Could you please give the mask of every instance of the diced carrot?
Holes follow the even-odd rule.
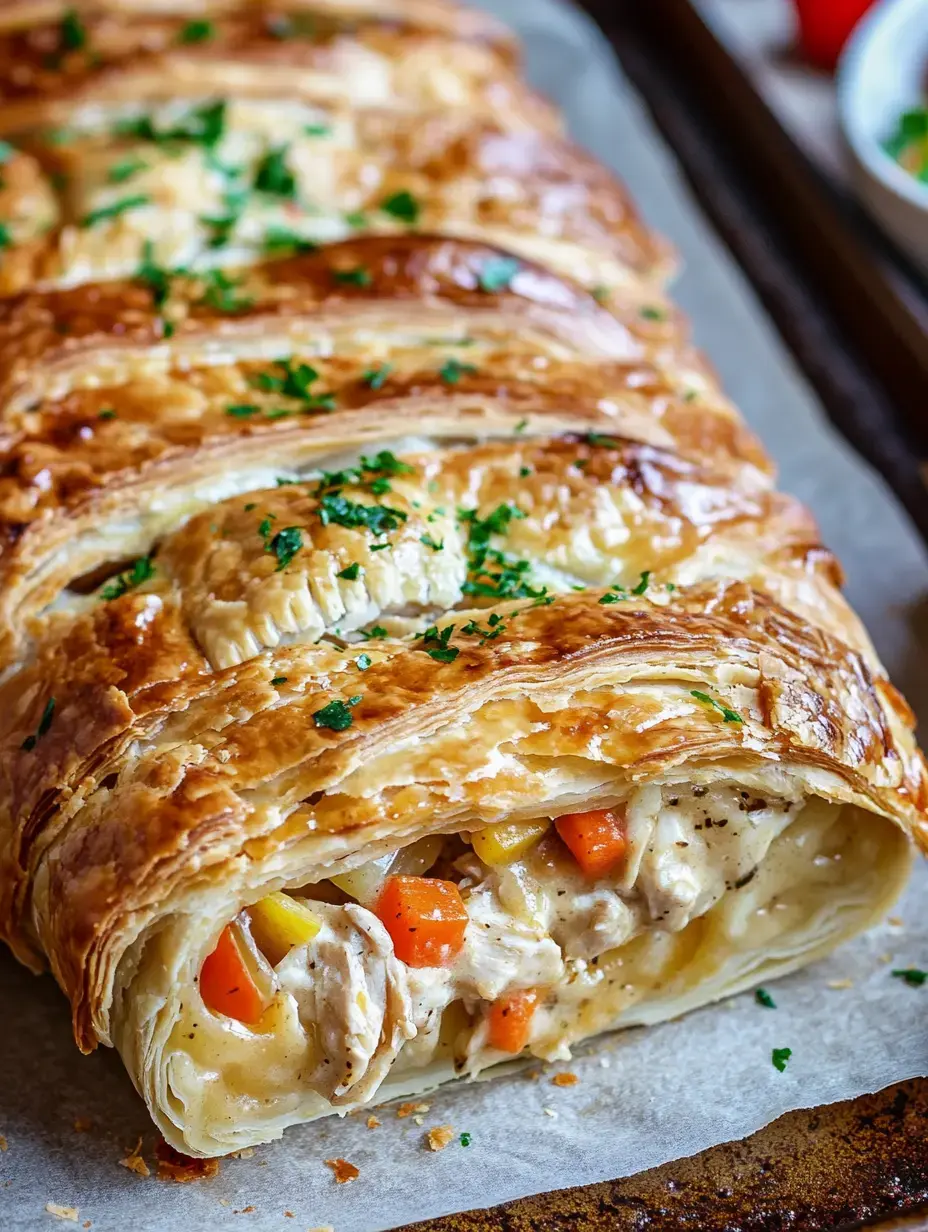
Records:
[[[565,815],[555,820],[556,830],[585,874],[590,877],[600,877],[612,870],[625,856],[627,849],[627,838],[624,808],[617,808]]]
[[[513,1054],[521,1052],[526,1046],[529,1038],[531,1022],[540,999],[540,995],[537,989],[528,989],[514,992],[495,1001],[491,1006],[488,1017],[488,1041],[491,1047],[500,1051]]]
[[[411,967],[439,967],[448,965],[461,950],[468,918],[459,890],[454,883],[431,878],[405,875],[394,875],[387,878],[375,910],[393,940],[396,956]]]
[[[200,992],[206,1006],[214,1012],[228,1016],[246,1024],[256,1024],[266,1008],[266,1002],[249,970],[231,924],[224,929],[214,950],[205,960],[200,975]]]

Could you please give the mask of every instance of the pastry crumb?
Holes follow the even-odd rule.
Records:
[[[233,1212],[234,1214],[247,1213],[251,1213],[255,1212],[257,1208],[253,1205],[248,1205],[236,1211],[235,1209]]]
[[[555,1110],[549,1107],[544,1107],[542,1110],[545,1115],[552,1118],[557,1118],[558,1114]]]
[[[440,1151],[446,1148],[455,1137],[455,1133],[453,1129],[450,1125],[443,1125],[431,1129],[427,1132],[426,1137],[429,1149],[434,1152]]]
[[[219,1199],[219,1204],[225,1207],[231,1206],[231,1200],[226,1198]]]
[[[92,1128],[92,1122],[89,1118],[79,1117],[74,1120],[73,1125],[74,1130],[79,1133],[89,1132]]]
[[[295,1218],[294,1212],[285,1209],[284,1213],[284,1217],[289,1218]]]
[[[45,1205],[46,1212],[60,1219],[74,1222],[78,1221],[79,1212],[77,1207],[61,1205],[53,1202],[47,1202]]]
[[[338,1184],[345,1184],[349,1183],[358,1177],[360,1172],[359,1168],[343,1158],[326,1159],[325,1163],[332,1171],[335,1179]]]
[[[892,954],[888,953],[881,954],[878,958],[879,963],[887,964],[891,963],[893,960]]]
[[[6,1152],[8,1149],[8,1140],[4,1135],[0,1134],[0,1152]]]
[[[416,1114],[422,1114],[426,1113],[431,1109],[429,1104],[418,1102],[409,1102],[401,1104],[397,1111],[397,1118],[404,1118]]]
[[[370,1131],[381,1126],[382,1122],[374,1115],[369,1115],[366,1122],[367,1127]]]
[[[424,1115],[416,1115],[413,1119],[415,1124],[421,1127],[424,1123]]]
[[[142,1143],[143,1139],[140,1137],[136,1145],[125,1157],[119,1160],[119,1164],[128,1170],[142,1177],[150,1177],[150,1170],[141,1153]]]
[[[245,1159],[252,1158],[255,1154],[254,1148],[248,1147],[230,1153],[228,1158],[233,1159]]]
[[[568,1071],[556,1074],[552,1079],[553,1085],[560,1087],[570,1087],[579,1083],[579,1079],[577,1075]]]
[[[185,1183],[215,1177],[219,1171],[219,1159],[194,1158],[189,1157],[177,1151],[160,1138],[155,1147],[158,1176],[160,1180],[172,1180],[178,1183]]]
[[[892,926],[898,928],[904,927],[904,923],[903,919],[897,916],[892,916],[887,918],[887,923]]]
[[[599,1059],[599,1063],[601,1068],[607,1069],[611,1067],[611,1059],[605,1056],[601,1056]]]
[[[834,990],[842,990],[851,988],[854,986],[852,980],[848,978],[836,979],[827,981],[827,987]]]

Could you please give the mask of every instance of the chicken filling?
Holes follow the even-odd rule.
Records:
[[[451,1055],[458,1072],[473,1072],[526,1049],[546,1058],[557,1056],[555,1018],[573,986],[590,981],[601,959],[646,932],[678,933],[729,893],[747,884],[775,838],[794,820],[803,803],[729,785],[643,787],[612,808],[530,822],[501,823],[466,834],[427,837],[400,851],[299,891],[273,894],[250,907],[228,926],[200,972],[200,995],[210,1011],[258,1029],[280,999],[291,999],[313,1060],[302,1080],[335,1107],[371,1102],[389,1072],[427,1065],[441,1055]]]

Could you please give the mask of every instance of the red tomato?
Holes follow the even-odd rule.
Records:
[[[815,64],[828,69],[834,68],[845,45],[858,22],[873,4],[875,0],[794,0],[799,19],[801,48],[806,57]]]

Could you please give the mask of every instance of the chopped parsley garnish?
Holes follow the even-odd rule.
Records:
[[[528,419],[523,417],[515,426],[514,431],[520,434],[524,432],[528,426]]]
[[[47,702],[45,706],[35,733],[27,737],[21,744],[21,749],[25,751],[32,751],[38,742],[48,731],[51,725],[55,711],[56,700],[53,696]]]
[[[791,1048],[773,1048],[771,1056],[773,1066],[781,1073],[785,1071],[788,1062],[792,1054]]]
[[[155,569],[151,556],[138,558],[130,569],[120,574],[102,589],[101,596],[104,600],[114,600],[154,577]]]
[[[695,690],[691,690],[691,696],[704,705],[711,707],[719,712],[723,715],[724,722],[730,722],[739,724],[743,724],[743,718],[738,712],[727,707],[703,691]]]
[[[357,657],[356,664],[359,671],[366,671],[372,665],[372,661],[369,655],[363,653]]]
[[[915,987],[923,986],[928,980],[928,971],[915,968],[909,968],[907,969],[896,969],[891,972],[892,976],[901,979],[910,986]]]
[[[226,407],[226,414],[235,418],[247,418],[259,413],[260,409],[256,404],[234,404]]]
[[[369,287],[372,282],[372,277],[369,271],[363,267],[357,267],[352,269],[336,269],[332,271],[333,277],[336,282],[345,285],[352,285],[360,287]]]
[[[354,562],[336,574],[338,578],[350,581],[357,581],[361,572],[361,566],[358,562]]]
[[[655,306],[645,305],[639,311],[639,316],[645,320],[654,321],[664,321],[667,317],[667,313],[664,309]]]
[[[81,220],[80,225],[85,228],[91,227],[100,222],[118,217],[129,211],[147,206],[151,203],[151,198],[147,195],[139,194],[124,198],[109,205],[100,207],[90,212]]]
[[[0,222],[0,250],[8,247],[13,243],[8,224],[1,223]]]
[[[762,988],[755,989],[755,999],[760,1005],[770,1009],[777,1009],[776,1004],[769,992]]]
[[[265,253],[272,254],[290,253],[295,254],[302,254],[317,251],[318,245],[295,232],[286,228],[276,226],[268,228],[263,239],[263,246]]]
[[[142,262],[136,274],[137,280],[144,282],[151,289],[153,306],[157,308],[161,308],[169,296],[172,273],[156,265],[153,259],[154,247],[153,242],[149,240],[144,244]]]
[[[446,360],[439,372],[440,379],[445,383],[453,385],[458,383],[464,374],[475,375],[479,371],[476,366],[461,362],[452,356]]]
[[[0,140],[0,165],[4,165],[16,156],[18,152],[12,145],[5,141]]]
[[[429,534],[425,534],[420,537],[420,542],[425,546],[435,551],[442,551],[444,548],[444,542],[436,542]]]
[[[649,585],[651,575],[651,571],[645,571],[641,573],[639,583],[631,590],[631,594],[639,597],[645,594]]]
[[[616,449],[621,447],[621,442],[615,438],[610,436],[593,433],[588,433],[585,437],[585,442],[589,445],[595,447],[603,447]]]
[[[603,304],[609,300],[611,292],[609,287],[601,284],[593,288],[592,294],[598,303]]]
[[[270,541],[268,548],[277,558],[278,563],[275,571],[280,572],[289,565],[297,553],[303,547],[302,530],[298,527],[287,527],[279,531]]]
[[[221,270],[210,270],[202,275],[205,287],[201,302],[223,313],[233,313],[247,310],[254,302],[252,297],[241,295],[239,291],[242,279],[231,279]]]
[[[448,625],[439,633],[437,626],[432,626],[421,635],[423,647],[432,659],[438,662],[447,663],[454,662],[460,653],[459,649],[450,646],[449,642],[454,631],[454,625]]]
[[[265,392],[277,393],[300,401],[303,405],[300,409],[304,411],[331,411],[335,409],[335,397],[332,393],[315,394],[310,387],[320,378],[318,372],[311,365],[304,363],[295,363],[291,360],[276,360],[275,365],[276,371],[261,372],[249,378],[249,382],[252,386]]]
[[[362,229],[366,227],[368,222],[366,214],[361,211],[353,211],[345,214],[344,217],[346,224],[354,229]]]
[[[381,211],[393,217],[410,225],[415,225],[419,219],[421,212],[420,202],[408,191],[404,190],[395,193],[384,199],[380,204]]]
[[[252,511],[258,506],[253,502],[249,502],[243,507],[243,511],[247,513]]]
[[[116,419],[117,414],[114,408],[103,408],[98,413],[97,418],[101,420],[107,420]]]
[[[368,630],[359,630],[361,636],[368,640],[376,638],[383,638],[388,636],[388,632],[386,628],[380,625],[376,625]]]
[[[465,1131],[460,1134],[460,1142],[462,1147],[469,1147],[472,1141],[472,1137],[471,1133]]]
[[[288,678],[285,676],[276,676],[270,682],[272,686],[278,686],[283,684],[287,682]]]
[[[496,598],[523,598],[542,599],[548,593],[545,587],[538,589],[529,585],[525,577],[532,569],[529,561],[513,560],[500,551],[489,546],[493,534],[506,534],[512,521],[526,517],[525,513],[510,502],[499,506],[485,519],[479,519],[476,510],[459,511],[459,520],[468,525],[469,575],[462,588],[463,594]]]
[[[384,385],[393,368],[392,364],[384,363],[374,368],[368,369],[363,375],[362,380],[367,386],[373,390],[380,390]]]
[[[481,643],[495,639],[505,632],[505,625],[503,617],[494,612],[489,617],[487,622],[488,628],[484,629],[473,619],[461,628],[462,634],[481,637]]]
[[[329,703],[321,709],[313,713],[312,717],[316,728],[328,729],[337,732],[343,731],[351,727],[353,720],[350,706],[342,701],[336,700]]]
[[[185,25],[179,33],[178,40],[181,44],[194,44],[208,41],[214,37],[215,29],[212,23],[206,20],[192,20]]]
[[[302,126],[303,130],[306,135],[317,137],[327,137],[332,135],[333,130],[331,125],[324,123],[315,123]]]
[[[323,494],[319,503],[319,514],[323,525],[335,524],[350,528],[365,527],[377,536],[396,529],[407,520],[407,514],[399,510],[383,505],[365,505],[351,501],[337,491]]]
[[[617,587],[612,590],[601,597],[598,601],[600,605],[611,605],[626,601],[628,600],[628,592],[623,588]]]
[[[256,189],[271,195],[292,199],[296,196],[296,180],[286,161],[289,145],[283,145],[271,149],[260,162],[256,171],[254,185]]]
[[[59,27],[60,45],[66,50],[71,51],[83,49],[87,42],[87,33],[76,10],[72,7],[64,15]]]
[[[131,156],[114,163],[109,169],[107,177],[110,183],[123,183],[141,171],[146,169],[148,164],[139,158]]]
[[[270,552],[270,542],[273,528],[271,523],[276,519],[276,515],[272,514],[267,514],[259,525],[258,532],[264,543],[265,550]]]
[[[162,338],[169,339],[174,335],[175,329],[174,323],[162,318],[160,322]]]
[[[532,468],[527,465],[521,465],[519,472],[519,476],[522,478],[528,477],[532,472]]]
[[[479,275],[479,286],[486,293],[497,293],[509,289],[513,280],[522,267],[518,259],[510,257],[493,257],[484,262]]]
[[[115,131],[117,135],[132,137],[156,143],[189,142],[202,145],[208,149],[214,148],[224,135],[225,125],[226,101],[219,101],[189,110],[185,120],[170,128],[158,129],[148,115],[116,122]]]

